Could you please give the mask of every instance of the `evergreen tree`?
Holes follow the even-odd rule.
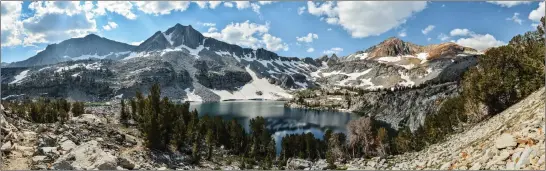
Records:
[[[127,126],[128,120],[129,119],[128,112],[127,112],[125,107],[125,103],[124,99],[121,99],[121,104],[120,119],[120,123],[125,124],[123,125]]]

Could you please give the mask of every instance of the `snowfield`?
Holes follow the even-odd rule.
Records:
[[[17,75],[15,76],[14,77],[15,80],[9,83],[10,84],[14,84],[19,82],[25,78],[27,77],[28,73],[31,70],[25,70],[23,71]]]
[[[285,90],[279,86],[271,84],[269,82],[265,77],[261,79],[257,77],[256,73],[247,66],[245,69],[252,77],[252,81],[244,86],[238,90],[233,92],[230,92],[226,90],[216,90],[212,89],[213,92],[221,97],[220,101],[221,100],[240,99],[257,99],[276,100],[282,98],[292,98],[292,96]],[[262,95],[256,94],[261,91]]]

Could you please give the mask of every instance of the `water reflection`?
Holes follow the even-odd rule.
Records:
[[[190,110],[197,109],[200,116],[206,115],[213,116],[220,116],[224,119],[236,119],[248,132],[250,119],[260,116],[264,117],[266,120],[267,128],[272,132],[276,142],[277,152],[280,152],[280,142],[285,135],[297,133],[306,133],[311,132],[318,138],[322,139],[325,129],[331,129],[335,132],[346,132],[346,124],[352,119],[356,117],[353,114],[330,111],[320,111],[299,109],[285,108],[284,106],[284,102],[278,101],[230,101],[226,102],[202,103],[191,103]]]

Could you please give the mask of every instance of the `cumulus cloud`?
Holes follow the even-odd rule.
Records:
[[[217,28],[214,27],[210,27],[207,32],[211,33],[217,31]]]
[[[336,3],[331,1],[326,2],[319,4],[309,1],[307,8],[309,13],[316,16],[325,17],[324,20],[328,23],[334,25],[340,25],[351,34],[352,37],[359,38],[378,35],[383,33],[406,22],[406,19],[414,14],[414,13],[422,11],[426,6],[426,2],[422,1],[418,2],[403,2],[401,1],[397,2],[391,1],[387,2],[373,1],[375,2],[340,1]]]
[[[189,1],[137,1],[139,2],[134,2],[135,6],[141,11],[147,14],[159,15],[163,15],[170,14],[172,10],[173,11],[184,11],[189,7],[190,3]]]
[[[462,29],[456,28],[457,29],[453,29],[450,33],[451,36],[467,36],[473,33],[469,30],[465,28],[466,29]]]
[[[282,42],[282,39],[271,35],[267,33],[262,36],[262,38],[264,43],[267,50],[274,51],[282,50],[287,51],[289,49],[287,44]]]
[[[215,30],[208,30],[212,32],[203,33],[205,36],[210,37],[224,41],[228,43],[235,44],[245,47],[249,47],[255,49],[264,47],[269,50],[274,51],[282,50],[286,51],[289,49],[287,44],[283,43],[282,39],[274,36],[268,33],[269,29],[269,23],[264,24],[260,24],[252,23],[248,20],[241,23],[232,23],[226,26],[225,28],[218,32]]]
[[[105,30],[109,30],[117,28],[118,24],[117,26],[117,23],[113,22],[108,22],[107,24],[103,26],[104,31]]]
[[[502,7],[506,7],[508,8],[522,4],[528,4],[532,2],[530,1],[488,1],[486,2],[490,3],[502,6]]]
[[[97,7],[94,12],[99,15],[105,15],[106,11],[119,14],[129,19],[133,20],[137,18],[137,16],[131,11],[133,7],[133,3],[126,1],[97,1],[96,5]]]
[[[18,20],[20,16],[22,8],[22,2],[6,1],[0,1],[1,15],[2,19],[1,20],[1,46],[11,46],[20,45],[22,42],[21,38],[22,34],[22,23]]]
[[[312,40],[318,39],[318,35],[314,33],[309,33],[305,36],[300,37],[296,37],[297,41],[300,42],[311,43],[314,41]]]
[[[495,37],[489,34],[482,35],[478,34],[472,34],[471,37],[467,38],[460,38],[454,42],[460,45],[470,47],[480,51],[482,51],[488,48],[492,47],[496,47],[504,45],[506,45],[506,43],[502,41],[496,40]]]
[[[530,12],[529,16],[527,17],[531,20],[535,22],[540,22],[541,17],[544,17],[546,8],[545,7],[545,2],[540,2],[538,8]]]
[[[299,8],[298,9],[298,15],[301,15],[305,12],[306,8],[307,7],[303,6]]]
[[[96,22],[91,13],[90,3],[79,4],[77,1],[72,2],[68,1],[36,1],[29,4],[29,9],[35,12],[34,15],[22,21],[25,32],[25,37],[23,43],[26,45],[30,45],[36,43],[44,43],[55,42],[74,37],[82,37],[90,33],[97,31],[96,26]]]
[[[426,35],[436,27],[433,25],[429,25],[424,29],[423,28],[422,32],[425,36]]]
[[[311,47],[312,48],[308,48],[306,51],[310,53],[315,51],[315,49]]]
[[[332,48],[328,50],[323,51],[324,54],[331,54],[338,53],[343,51],[343,48],[337,47],[333,47],[335,48]]]
[[[194,3],[196,3],[199,7],[203,9],[204,8],[209,8],[214,9],[222,3],[222,1],[194,1]]]
[[[506,18],[506,20],[510,20],[521,25],[523,21],[518,17],[519,15],[519,13],[514,13],[514,15],[510,18]]]

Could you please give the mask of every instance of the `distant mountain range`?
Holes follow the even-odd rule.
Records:
[[[461,72],[475,64],[477,51],[451,43],[423,46],[416,45],[396,38],[390,38],[377,45],[344,57],[339,57],[334,54],[315,59],[311,58],[283,57],[264,49],[252,49],[226,43],[213,38],[205,37],[191,26],[176,25],[164,31],[158,31],[139,45],[134,46],[100,37],[92,34],[82,38],[72,38],[57,44],[48,45],[45,50],[26,60],[3,65],[2,84],[9,84],[8,89],[2,89],[2,98],[22,96],[38,96],[43,95],[68,97],[77,100],[102,100],[117,97],[131,97],[138,89],[145,90],[155,82],[160,83],[163,89],[163,95],[175,99],[195,101],[209,101],[251,99],[276,99],[291,98],[291,90],[321,86],[325,87],[336,86],[353,86],[371,89],[418,85],[430,80],[456,80]]]

